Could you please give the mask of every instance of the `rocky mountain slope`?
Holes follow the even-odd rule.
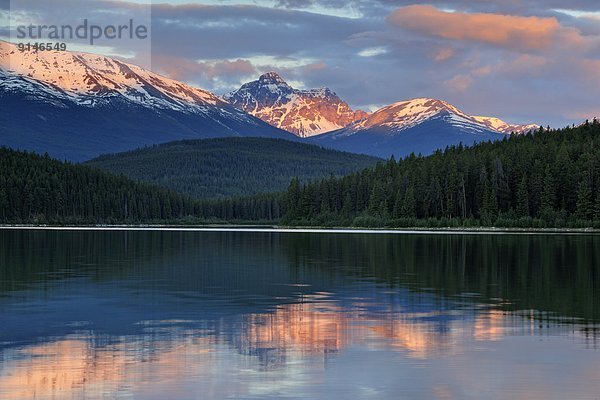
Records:
[[[425,154],[458,143],[469,145],[480,141],[501,139],[511,132],[520,133],[535,129],[537,125],[511,125],[497,118],[472,116],[441,100],[422,98],[394,103],[370,114],[353,110],[330,89],[296,90],[275,73],[267,73],[222,98],[210,93],[113,58],[99,55],[71,52],[42,51],[20,52],[15,45],[0,40],[0,144],[18,149],[31,150],[74,161],[81,161],[103,154],[120,152],[155,144],[178,140],[226,137],[265,137],[307,142],[336,149],[385,157],[421,152]]]
[[[261,136],[294,139],[294,136],[269,125],[229,104],[210,92],[195,88],[151,72],[137,66],[104,56],[83,53],[48,51],[19,51],[15,45],[0,41],[0,121],[3,131],[0,137],[0,145],[49,153],[54,156],[74,160],[84,160],[103,153],[121,151],[176,139],[239,136]]]
[[[272,125],[302,137],[308,137],[339,129],[367,117],[367,112],[353,110],[333,92],[327,88],[307,90],[300,90],[293,88],[273,71],[260,76],[257,80],[245,84],[239,89],[223,97],[235,106],[251,114]]]
[[[342,150],[357,152],[384,157],[392,156],[401,157],[413,152],[427,154],[450,145],[462,144],[467,145],[482,141],[500,140],[511,132],[520,133],[538,127],[534,125],[510,125],[498,119],[483,117],[472,117],[446,102],[428,98],[419,98],[411,100],[398,102],[375,111],[366,119],[339,130],[314,137],[314,143]]]

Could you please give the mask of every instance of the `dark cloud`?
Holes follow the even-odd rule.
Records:
[[[196,86],[204,88],[210,87],[214,91],[223,92],[237,87],[245,79],[253,79],[259,72],[250,61],[239,59],[231,61],[227,60],[203,61],[195,61],[187,59],[177,58],[179,59],[165,58],[160,55],[156,55],[153,60],[154,70],[159,73],[181,81],[187,82]]]
[[[226,7],[190,5],[176,6],[157,5],[152,8],[154,46],[167,52],[184,52],[189,55],[206,59],[240,57],[248,57],[260,54],[282,56],[319,54],[335,46],[352,35],[375,26],[369,22],[316,14],[306,12],[248,6],[230,6]]]
[[[37,37],[37,27],[48,26],[70,26],[74,31],[80,26],[87,22],[88,27],[93,25],[102,28],[109,26],[129,25],[129,21],[132,20],[134,28],[142,25],[150,30],[151,25],[151,9],[150,5],[96,0],[54,0],[50,1],[28,0],[12,0],[9,14],[13,24],[27,27],[32,24],[36,27],[33,31],[34,35],[26,38],[31,41],[48,39],[48,36]],[[152,43],[148,40],[130,39],[126,30],[120,39],[99,39],[95,41],[95,45],[107,48],[112,48],[117,52],[125,53],[130,52],[138,53],[146,49],[148,54]],[[70,44],[85,45],[90,43],[89,35],[83,39],[65,32],[67,37],[63,40]]]

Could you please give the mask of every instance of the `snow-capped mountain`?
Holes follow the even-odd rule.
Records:
[[[99,55],[80,53],[45,51],[20,51],[13,45],[6,42],[0,42],[0,68],[23,79],[18,82],[36,82],[45,87],[44,91],[83,106],[97,106],[109,103],[116,98],[146,107],[156,107],[181,111],[199,111],[225,103],[216,96],[204,90],[193,88],[176,81],[155,74],[137,66]],[[13,88],[17,81],[13,80],[10,83]],[[41,89],[38,84],[36,90]]]
[[[539,125],[533,124],[527,124],[519,125],[509,124],[502,120],[494,117],[473,116],[472,118],[478,122],[484,125],[493,130],[506,134],[516,133],[517,134],[526,133],[530,131],[539,129]]]
[[[104,56],[84,53],[47,51],[20,51],[11,43],[0,41],[0,120],[3,130],[0,140],[0,145],[40,151],[74,160],[82,160],[103,153],[120,151],[176,139],[233,136],[262,136],[294,139],[293,135],[275,128],[227,103],[214,94],[159,75],[137,66]]]
[[[272,125],[302,137],[309,137],[342,128],[367,117],[369,115],[361,110],[354,111],[332,91],[327,88],[304,90],[294,89],[275,72],[269,72],[259,77],[259,79],[245,84],[239,89],[223,97],[235,106],[251,114]]]
[[[79,161],[102,154],[124,151],[148,145],[183,139],[235,136],[257,136],[301,140],[297,136],[305,137],[309,142],[338,149],[387,157],[391,155],[401,156],[413,152],[426,154],[449,145],[461,143],[468,145],[479,141],[500,139],[510,132],[520,133],[538,127],[534,125],[511,125],[495,118],[469,116],[452,105],[439,100],[424,98],[394,103],[369,115],[361,111],[354,111],[329,89],[295,90],[274,72],[265,74],[222,99],[211,93],[159,75],[134,65],[109,57],[83,53],[46,51],[20,52],[15,45],[0,40],[0,145],[48,153],[56,157]]]
[[[339,130],[314,137],[313,141],[318,144],[342,150],[357,152],[386,157],[393,155],[401,157],[413,152],[427,154],[450,145],[471,145],[476,142],[501,139],[511,132],[521,133],[538,127],[534,125],[510,125],[496,118],[480,117],[472,117],[446,102],[428,98],[419,98],[411,100],[398,102],[377,110],[366,119]]]
[[[382,108],[374,112],[366,119],[348,127],[347,132],[376,128],[386,128],[391,135],[413,127],[438,116],[448,114],[448,120],[455,126],[475,131],[488,130],[506,134],[515,133],[521,133],[539,127],[535,125],[511,125],[497,118],[490,117],[470,116],[445,101],[427,98],[419,98],[410,100],[398,102]]]

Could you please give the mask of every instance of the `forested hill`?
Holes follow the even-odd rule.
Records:
[[[600,124],[594,121],[579,127],[552,131],[541,130],[533,134],[512,136],[500,142],[478,144],[472,148],[454,147],[427,157],[410,156],[398,162],[391,160],[341,178],[333,177],[309,184],[302,184],[294,178],[286,192],[244,198],[198,201],[172,191],[93,169],[87,166],[64,163],[42,156],[0,148],[0,223],[24,222],[37,223],[124,223],[230,221],[279,221],[283,224],[298,225],[396,227],[496,226],[501,227],[600,227]]]
[[[303,182],[315,181],[325,177],[346,175],[376,164],[380,159],[367,156],[324,149],[317,146],[275,139],[255,138],[223,138],[218,139],[178,141],[113,155],[106,155],[87,162],[87,165],[118,174],[123,174],[133,179],[156,184],[198,198],[220,198],[252,195],[285,190],[293,177]]]
[[[453,147],[426,157],[410,156],[398,162],[393,160],[340,179],[327,179],[317,183],[302,185],[294,180],[281,200],[282,223],[292,225],[357,226],[381,226],[400,227],[425,226],[571,227],[600,227],[600,124],[595,121],[576,128],[549,131],[541,129],[535,133],[524,135],[513,135],[503,141],[484,143],[469,148]],[[235,218],[242,214],[246,208],[243,200],[214,204],[212,215]]]
[[[76,224],[99,223],[131,223],[172,220],[180,220],[198,212],[198,203],[172,191],[134,182],[127,178],[116,176],[84,166],[60,162],[46,156],[0,148],[0,223],[67,223]]]

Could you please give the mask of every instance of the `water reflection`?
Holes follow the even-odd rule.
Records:
[[[138,398],[263,398],[267,397],[330,398],[333,392],[340,398],[594,398],[600,391],[600,355],[598,351],[598,238],[594,236],[561,237],[467,236],[400,236],[145,232],[0,232],[0,399],[133,397]]]

